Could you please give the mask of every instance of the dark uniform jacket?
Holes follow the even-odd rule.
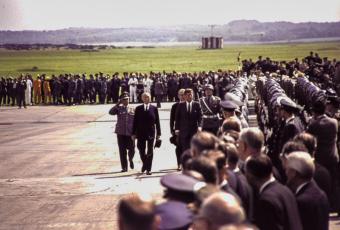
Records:
[[[297,190],[296,198],[303,228],[307,230],[328,230],[329,216],[329,206],[327,197],[324,192],[320,189],[314,181],[306,183],[298,192]]]
[[[110,109],[109,114],[112,115],[117,115],[117,121],[115,131],[115,133],[119,135],[130,136],[132,135],[133,124],[134,118],[134,109],[128,106],[126,107],[123,105],[116,105]]]
[[[255,220],[255,224],[262,230],[302,230],[301,220],[300,219],[297,205],[296,200],[293,194],[289,189],[278,182],[274,181],[267,185],[263,190],[258,196],[255,207],[254,214]]]
[[[280,149],[282,152],[282,148],[284,144],[295,137],[295,136],[303,131],[303,127],[300,121],[295,117],[291,117],[286,121],[281,131],[280,136],[280,142],[279,140],[280,145]]]
[[[136,107],[135,112],[135,114],[133,124],[133,135],[136,135],[137,139],[142,139],[146,140],[150,139],[154,139],[156,134],[154,130],[157,130],[157,135],[161,136],[161,131],[160,124],[159,115],[157,107],[153,106],[154,105],[149,104],[149,109],[145,112],[144,105],[144,104],[141,105]]]

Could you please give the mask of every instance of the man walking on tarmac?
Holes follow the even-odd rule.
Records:
[[[127,93],[123,93],[120,98],[119,102],[115,106],[110,109],[109,114],[112,115],[117,115],[117,120],[115,132],[117,135],[118,144],[119,148],[120,160],[122,169],[121,172],[127,172],[128,168],[127,163],[127,155],[129,156],[129,160],[130,168],[134,169],[133,157],[135,152],[134,147],[135,149],[134,143],[131,138],[132,134],[132,129],[134,117],[134,109],[129,106],[129,96]]]

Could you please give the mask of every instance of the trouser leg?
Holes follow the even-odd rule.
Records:
[[[135,153],[135,148],[134,143],[131,138],[131,136],[125,136],[126,138],[128,153],[129,160],[132,161],[134,157]]]
[[[178,143],[175,150],[176,154],[177,164],[177,166],[180,166],[181,165],[181,161],[182,151],[180,144]]]
[[[146,140],[140,139],[138,139],[137,142],[137,146],[143,166],[142,167],[142,171],[145,170],[146,170],[146,156],[145,152],[146,144]]]
[[[118,144],[119,148],[119,153],[120,157],[121,167],[123,170],[127,170],[127,142],[125,136],[121,135],[117,135]]]
[[[153,153],[154,139],[149,139],[151,140],[147,140],[147,147],[146,164],[146,169],[147,171],[151,171],[153,158]]]

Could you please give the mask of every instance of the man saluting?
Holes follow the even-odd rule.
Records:
[[[134,144],[131,138],[132,132],[132,127],[134,116],[134,109],[129,106],[129,94],[125,93],[121,95],[119,102],[115,106],[110,109],[109,114],[112,115],[117,115],[117,120],[115,132],[117,135],[119,150],[122,172],[127,172],[127,154],[129,157],[130,168],[134,169],[133,159],[135,151],[134,148]]]
[[[153,156],[153,151],[155,136],[157,140],[161,137],[161,133],[158,108],[150,104],[151,96],[149,93],[143,93],[142,96],[143,105],[137,106],[135,110],[135,114],[133,124],[133,135],[132,137],[133,141],[137,138],[137,146],[143,165],[141,171],[143,173],[147,171],[146,175],[151,175],[152,162]]]

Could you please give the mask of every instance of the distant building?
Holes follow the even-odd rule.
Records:
[[[223,47],[223,37],[216,37],[210,36],[212,37],[202,37],[202,49],[222,49]]]

